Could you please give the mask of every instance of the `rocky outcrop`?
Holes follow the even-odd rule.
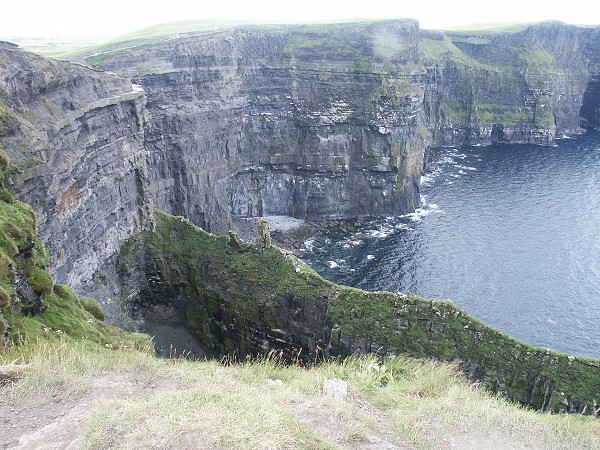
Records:
[[[145,100],[143,89],[120,77],[69,63],[54,61],[23,52],[11,44],[0,44],[0,109],[2,116],[0,136],[12,161],[6,172],[6,186],[19,192],[18,196],[36,207],[40,235],[52,257],[52,270],[55,277],[80,292],[93,291],[105,300],[119,294],[118,288],[108,282],[115,280],[114,265],[111,261],[127,238],[151,225],[151,199],[147,192],[147,172],[144,148]]]

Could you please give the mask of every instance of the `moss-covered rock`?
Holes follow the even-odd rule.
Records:
[[[411,356],[461,361],[466,374],[471,380],[479,382],[494,392],[541,409],[580,411],[600,398],[600,360],[572,356],[532,346],[517,340],[481,322],[447,301],[427,299],[385,292],[368,292],[336,285],[322,278],[292,255],[275,247],[263,251],[257,246],[248,244],[232,247],[228,236],[217,236],[207,233],[190,223],[156,211],[157,228],[155,233],[143,232],[124,247],[120,257],[122,278],[138,292],[133,309],[161,303],[176,307],[185,318],[189,329],[213,355],[235,353],[238,358],[275,349],[291,360],[313,361],[321,355],[342,356],[357,352],[403,353]],[[140,286],[140,279],[149,280]],[[141,277],[140,268],[146,272]]]

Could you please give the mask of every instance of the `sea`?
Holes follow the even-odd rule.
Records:
[[[411,214],[367,220],[357,225],[355,221],[306,241],[302,258],[324,277],[337,283],[374,291],[380,290],[406,292],[425,297],[446,299],[492,326],[529,343],[575,355],[600,358],[600,130],[589,129],[583,134],[559,139],[554,147],[506,144],[478,147],[438,148],[431,151],[426,172],[421,179],[422,207]]]

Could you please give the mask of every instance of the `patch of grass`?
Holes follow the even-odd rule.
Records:
[[[113,448],[117,441],[119,448],[174,448],[185,445],[186,439],[200,448],[291,448],[318,449],[357,448],[366,447],[373,437],[407,444],[417,449],[474,448],[541,448],[548,449],[577,448],[600,449],[600,422],[590,417],[544,414],[522,408],[491,396],[481,389],[465,383],[455,365],[403,357],[379,358],[372,356],[353,357],[337,361],[328,361],[309,368],[286,364],[275,354],[237,363],[224,364],[214,361],[157,360],[150,353],[127,348],[114,349],[100,348],[92,342],[62,337],[52,340],[36,340],[21,348],[21,354],[0,354],[0,363],[30,364],[22,381],[1,391],[0,396],[16,401],[23,396],[41,390],[59,389],[79,396],[91,388],[91,378],[107,371],[126,371],[136,378],[162,386],[153,393],[139,388],[126,397],[101,401],[84,425],[85,433],[81,448],[90,449]],[[348,382],[349,396],[344,402],[322,395],[323,380],[334,378]]]
[[[519,60],[523,62],[527,70],[531,70],[534,69],[548,73],[553,74],[557,73],[556,62],[554,56],[551,52],[541,47],[535,45],[523,49],[518,55]]]
[[[445,30],[451,35],[465,33],[472,34],[476,33],[481,34],[485,34],[516,33],[526,30],[527,28],[536,23],[532,22],[519,23],[517,22],[489,22],[487,23],[478,23],[446,28]]]
[[[154,352],[147,335],[121,334],[122,339],[110,345],[101,345],[88,339],[75,339],[57,330],[48,329],[44,335],[39,335],[34,338],[25,338],[18,344],[0,352],[0,365],[17,364],[28,365],[29,369],[23,379],[14,387],[12,392],[0,392],[0,395],[23,395],[32,390],[41,389],[51,390],[59,387],[72,392],[80,391],[88,387],[84,380],[91,375],[108,370],[143,370],[150,376],[161,365],[161,361],[153,357]]]
[[[475,59],[465,53],[457,47],[445,34],[442,40],[426,38],[419,39],[419,47],[422,57],[426,63],[444,62],[445,63],[455,65],[463,65],[469,67],[482,67],[482,64]]]
[[[84,309],[92,314],[95,318],[99,320],[104,321],[105,317],[104,313],[100,307],[97,300],[91,297],[81,297],[79,300]]]

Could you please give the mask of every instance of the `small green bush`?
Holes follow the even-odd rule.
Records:
[[[53,294],[53,280],[51,276],[44,270],[36,266],[30,266],[27,271],[27,275],[28,281],[31,286],[35,292],[43,296],[47,296]]]
[[[9,292],[2,286],[0,286],[0,306],[1,308],[5,308],[11,306],[11,296]]]
[[[90,313],[99,320],[103,321],[105,320],[105,316],[96,299],[91,297],[81,297],[79,300],[84,309]]]
[[[1,144],[0,147],[0,171],[3,172],[8,168],[9,162],[9,157]]]
[[[4,201],[6,203],[10,204],[14,204],[14,197],[12,193],[6,188],[5,187],[1,187],[0,190],[0,200]],[[0,180],[0,186],[3,184]]]

